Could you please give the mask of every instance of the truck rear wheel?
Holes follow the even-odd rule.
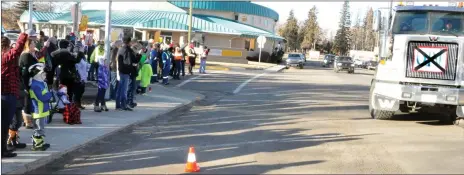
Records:
[[[369,101],[369,110],[370,114],[373,119],[386,120],[392,119],[395,113],[395,111],[394,111],[377,110],[373,108],[374,104],[373,97],[373,91],[375,84],[376,83],[372,83],[370,90]]]

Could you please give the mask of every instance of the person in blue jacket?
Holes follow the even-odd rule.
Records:
[[[167,48],[162,54],[163,69],[162,73],[163,79],[163,83],[164,85],[168,85],[169,84],[168,81],[172,59],[173,45],[174,44],[170,44]]]
[[[159,82],[158,81],[158,64],[160,57],[160,46],[157,42],[156,44],[153,44],[153,48],[151,50],[150,57],[152,69],[152,75],[151,80],[151,84]]]
[[[33,143],[32,148],[33,151],[44,151],[51,146],[50,144],[46,144],[44,140],[45,134],[45,122],[47,116],[50,115],[50,107],[49,103],[53,95],[49,92],[46,82],[45,84],[46,75],[44,71],[44,67],[45,67],[43,63],[38,63],[33,65],[29,69],[30,74],[33,78],[29,82],[30,87],[29,94],[31,98],[32,102],[33,112],[32,116],[34,125],[34,132],[32,138]]]

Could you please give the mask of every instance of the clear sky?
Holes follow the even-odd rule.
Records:
[[[284,23],[288,16],[290,10],[293,9],[297,19],[302,21],[307,18],[307,14],[310,8],[314,5],[316,5],[318,12],[318,21],[321,27],[330,31],[334,32],[337,30],[341,10],[343,2],[296,2],[271,2],[257,1],[253,3],[262,5],[270,8],[278,12],[280,17],[279,22]],[[388,2],[350,2],[350,8],[352,19],[353,24],[357,14],[360,13],[362,19],[369,8],[371,7],[375,9],[383,7],[388,7]],[[115,10],[130,9],[137,9],[141,10],[146,9],[150,9],[152,2],[139,2],[135,3],[131,2],[113,2],[112,8]],[[85,2],[83,5],[83,9],[106,9],[107,5],[107,2]],[[448,2],[415,2],[415,5],[431,4],[448,5]],[[393,4],[396,6],[397,2]]]

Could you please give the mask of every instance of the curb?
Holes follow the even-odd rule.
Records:
[[[68,155],[88,145],[93,144],[102,139],[116,133],[120,132],[126,129],[146,122],[147,121],[166,115],[172,112],[184,108],[182,107],[190,106],[199,101],[203,100],[206,97],[200,93],[196,98],[196,99],[187,103],[183,103],[176,106],[166,111],[156,115],[133,123],[122,127],[110,132],[103,135],[90,140],[90,141],[81,144],[64,151],[63,152],[53,153],[49,156],[43,157],[36,160],[32,162],[27,163],[20,167],[15,170],[8,172],[3,172],[0,174],[29,174],[30,172],[42,167],[50,163],[55,160],[59,159]]]

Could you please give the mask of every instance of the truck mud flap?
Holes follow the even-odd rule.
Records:
[[[388,97],[382,96],[383,95],[379,95],[375,94],[373,98],[374,102],[374,109],[379,110],[391,111],[395,111],[399,110],[400,101],[399,100]]]

